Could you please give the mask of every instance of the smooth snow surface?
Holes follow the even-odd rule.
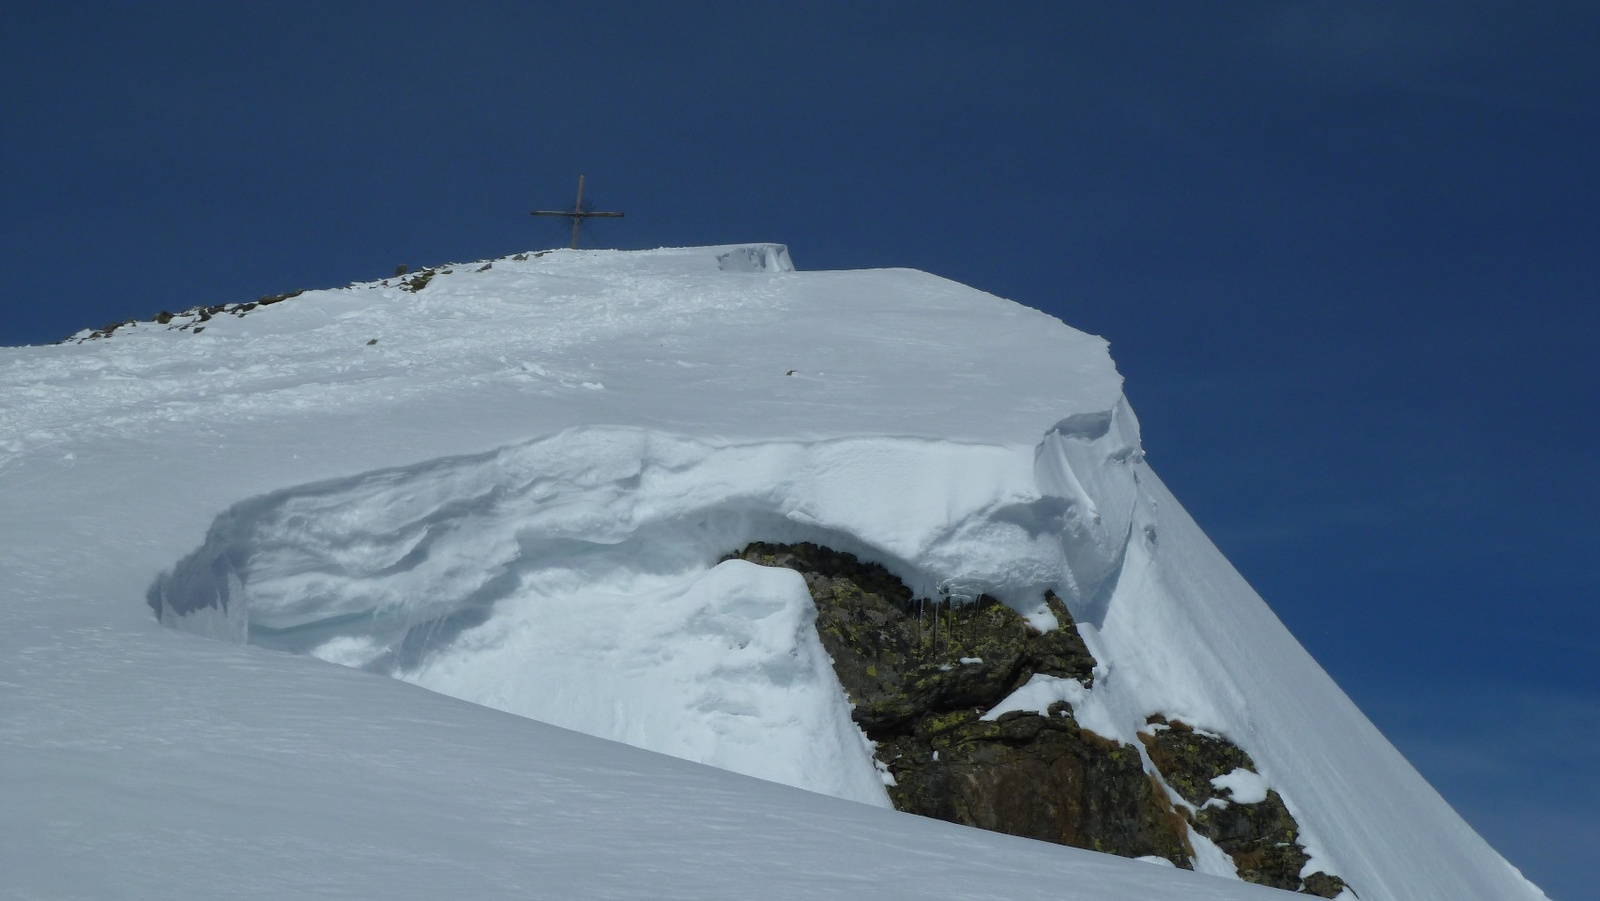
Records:
[[[814,540],[883,563],[926,597],[994,594],[1047,628],[1046,588],[1066,598],[1099,665],[1094,687],[1040,677],[1008,699],[1005,709],[1040,709],[1066,699],[1086,727],[1126,742],[1157,712],[1227,736],[1253,755],[1260,771],[1222,777],[1237,799],[1277,789],[1298,819],[1316,867],[1342,875],[1366,901],[1543,898],[1469,829],[1342,695],[1192,523],[1142,460],[1137,424],[1103,342],[1037,312],[916,271],[798,273],[777,244],[632,253],[563,251],[440,269],[419,293],[382,283],[309,293],[238,316],[121,328],[110,339],[0,353],[0,890],[16,897],[337,896],[830,897],[1267,898],[1255,887],[886,812],[882,782],[811,626],[814,611],[798,575],[720,558],[751,540]],[[834,796],[806,793],[552,728],[544,722]],[[1231,876],[1226,856],[1197,842],[1200,869]]]

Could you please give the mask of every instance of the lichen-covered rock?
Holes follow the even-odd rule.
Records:
[[[1027,650],[1031,673],[1035,673],[1076,679],[1087,687],[1092,685],[1096,660],[1089,651],[1077,629],[1073,619],[1065,604],[1054,592],[1046,591],[1044,601],[1058,622],[1058,628],[1042,633],[1032,631]]]
[[[965,604],[919,599],[883,567],[813,544],[777,545],[756,542],[734,556],[757,564],[794,569],[804,577],[817,607],[819,635],[853,707],[854,719],[877,745],[877,755],[895,780],[888,792],[897,809],[997,831],[1133,857],[1155,854],[1185,868],[1191,866],[1185,824],[1144,770],[1137,749],[1080,729],[1066,704],[1056,703],[1046,715],[1018,710],[987,721],[981,716],[1037,673],[1092,683],[1094,663],[1064,603],[1052,594],[1045,596],[1059,627],[1041,634],[1009,607],[986,595]]]
[[[1233,859],[1241,878],[1247,881],[1291,891],[1301,889],[1300,873],[1310,857],[1298,843],[1298,827],[1277,792],[1269,790],[1265,800],[1250,804],[1222,801],[1205,806],[1195,813],[1193,823],[1198,831],[1209,838]]]
[[[1167,783],[1186,801],[1198,807],[1215,797],[1226,797],[1225,791],[1213,787],[1212,780],[1238,769],[1255,770],[1254,763],[1246,753],[1225,739],[1200,732],[1180,721],[1168,722],[1164,717],[1154,716],[1149,719],[1151,730],[1139,734],[1151,760]]]
[[[1188,869],[1191,852],[1165,798],[1146,775],[1136,749],[1082,730],[1061,704],[1050,716],[1016,710],[991,721],[979,720],[977,711],[926,718],[915,732],[880,745],[878,752],[896,780],[888,792],[897,809],[1000,832],[1131,857],[1155,855]]]
[[[817,607],[819,636],[851,701],[856,722],[870,735],[905,732],[925,713],[991,707],[1037,672],[1089,681],[1094,664],[1063,604],[1054,601],[1059,628],[1045,635],[1033,630],[1020,615],[989,595],[963,604],[916,599],[905,585],[881,566],[810,543],[782,545],[754,543],[735,555],[752,563],[797,570],[805,579]]]
[[[1338,877],[1321,872],[1315,872],[1304,878],[1304,884],[1301,890],[1304,893],[1324,898],[1335,898],[1348,888],[1345,882]]]
[[[1263,799],[1246,803],[1234,797],[1228,788],[1216,786],[1213,781],[1238,770],[1257,771],[1249,755],[1224,737],[1197,731],[1183,722],[1156,716],[1149,718],[1150,729],[1139,734],[1150,759],[1168,785],[1195,808],[1189,819],[1195,830],[1216,844],[1232,858],[1242,880],[1332,898],[1346,887],[1341,879],[1324,873],[1315,873],[1303,880],[1300,875],[1310,857],[1299,842],[1298,826],[1278,792],[1268,789]]]

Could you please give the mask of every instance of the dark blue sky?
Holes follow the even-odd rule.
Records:
[[[8,36],[0,76],[0,344],[41,343],[117,319],[387,275],[396,267],[489,257],[563,242],[560,226],[526,212],[569,202],[577,173],[588,173],[592,199],[628,217],[596,224],[595,242],[625,248],[767,240],[787,242],[802,269],[915,266],[1024,302],[1111,340],[1157,471],[1316,657],[1471,823],[1559,901],[1583,897],[1600,803],[1600,473],[1594,464],[1600,422],[1600,6],[1577,2],[1035,4],[467,3],[456,9],[410,3],[0,3]]]

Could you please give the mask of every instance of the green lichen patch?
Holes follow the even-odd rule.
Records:
[[[1255,765],[1246,753],[1225,739],[1199,732],[1180,721],[1167,722],[1163,717],[1151,717],[1151,725],[1166,726],[1138,734],[1151,760],[1166,781],[1184,800],[1197,807],[1220,794],[1213,786],[1211,780],[1240,768],[1255,772]]]
[[[1169,721],[1160,715],[1149,718],[1150,729],[1139,734],[1149,757],[1168,785],[1196,809],[1188,816],[1193,829],[1216,844],[1233,859],[1241,879],[1258,884],[1332,898],[1346,887],[1338,877],[1318,872],[1302,880],[1301,873],[1310,857],[1298,840],[1298,825],[1277,791],[1269,789],[1264,800],[1252,803],[1237,802],[1227,789],[1214,786],[1212,780],[1240,769],[1257,772],[1251,756],[1222,736],[1201,732],[1178,720]]]

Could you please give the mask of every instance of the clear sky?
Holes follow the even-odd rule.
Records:
[[[561,224],[526,214],[569,203],[578,173],[588,174],[590,198],[628,218],[595,223],[593,245],[626,248],[754,241],[787,242],[800,268],[919,267],[1037,307],[1111,341],[1153,463],[1199,521],[1329,672],[1480,832],[1559,901],[1583,898],[1600,834],[1600,474],[1594,454],[1600,428],[1600,7],[1591,2],[851,3],[252,3],[0,3],[7,34],[0,78],[0,344],[41,343],[114,320],[390,275],[396,266],[480,259],[565,242]]]

